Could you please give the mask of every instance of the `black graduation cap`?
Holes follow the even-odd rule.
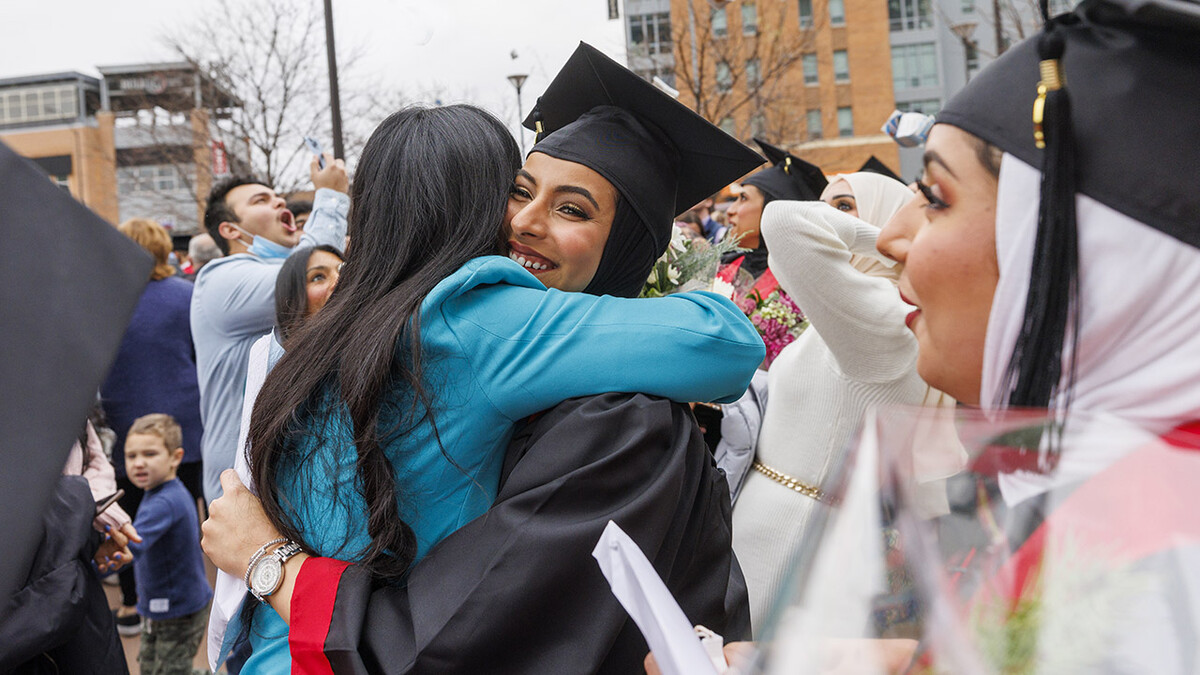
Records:
[[[894,179],[903,183],[904,181],[885,164],[875,156],[871,155],[869,159],[865,162],[859,170],[859,172],[871,172],[883,175]]]
[[[5,317],[0,323],[0,458],[0,513],[12,514],[7,523],[6,552],[0,560],[0,598],[7,598],[23,581],[42,534],[42,511],[111,363],[153,264],[150,255],[52,183],[37,167],[0,142],[0,240],[12,255],[0,268],[0,303]]]
[[[757,173],[742,181],[743,185],[753,185],[762,191],[770,199],[776,199],[800,201],[813,201],[818,199],[829,182],[820,168],[793,155],[785,150],[756,137],[754,139],[773,166]]]
[[[1200,100],[1200,4],[1193,0],[1086,0],[1071,12],[1046,21],[1044,32],[1013,47],[979,73],[937,114],[937,121],[959,127],[1042,171],[1041,202],[1025,322],[1008,373],[1008,404],[1044,407],[1054,400],[1061,378],[1064,337],[1079,334],[1068,325],[1078,321],[1078,301],[1073,295],[1078,269],[1075,193],[1080,193],[1192,246],[1200,247],[1200,187],[1195,176],[1200,162],[1200,124],[1196,124],[1195,102]]]
[[[760,165],[763,160],[759,155],[647,81],[582,41],[545,91],[523,125],[537,133],[538,141],[531,151],[586,165],[610,181],[652,231],[655,243],[665,249],[675,217]]]

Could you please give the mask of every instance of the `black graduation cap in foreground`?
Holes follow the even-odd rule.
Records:
[[[586,165],[614,184],[654,234],[655,241],[665,247],[675,217],[760,165],[763,160],[759,155],[647,81],[586,43],[580,43],[524,122],[524,126],[537,132],[538,141],[531,151]]]
[[[743,185],[754,185],[771,199],[806,201],[818,200],[828,181],[820,168],[789,153],[785,150],[756,137],[755,140],[773,166],[757,173],[743,181]]]
[[[869,159],[865,162],[859,170],[859,172],[871,172],[883,175],[894,179],[903,183],[904,181],[885,164],[875,156],[871,155]]]
[[[1077,337],[1079,299],[1074,296],[1078,274],[1076,194],[1081,193],[1121,213],[1192,246],[1200,247],[1200,194],[1195,171],[1200,162],[1200,124],[1195,124],[1195,106],[1200,97],[1200,4],[1194,0],[1085,0],[1072,12],[1046,20],[1043,32],[1013,47],[977,75],[937,113],[937,123],[951,124],[984,140],[1043,172],[1037,232],[1023,326],[1006,376],[1006,403],[1015,406],[1045,407],[1065,404],[1059,395],[1066,341]]]
[[[1196,121],[1196,105],[1200,98],[1200,4],[1193,0],[1090,0],[1050,23],[1054,33],[1064,40],[1060,62],[1066,79],[1063,91],[1070,100],[1070,120],[1076,191],[1194,246],[1200,246],[1200,182],[1196,181],[1200,158],[1200,125]],[[937,122],[960,127],[1037,168],[1042,168],[1044,151],[1036,145],[1032,115],[1040,78],[1038,44],[1044,36],[1038,35],[1007,50],[1004,55],[980,71],[937,115]],[[1046,143],[1056,143],[1052,129],[1046,129]]]
[[[0,238],[10,255],[0,269],[0,302],[5,318],[0,323],[0,465],[0,513],[9,514],[5,554],[0,560],[0,598],[7,598],[22,583],[42,532],[42,511],[111,363],[154,262],[147,253],[47,179],[35,165],[0,143]]]

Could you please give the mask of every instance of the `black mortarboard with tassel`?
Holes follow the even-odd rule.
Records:
[[[1007,373],[1008,405],[1046,407],[1056,402],[1062,380],[1064,344],[1078,336],[1078,236],[1074,196],[1080,193],[1187,244],[1200,247],[1200,124],[1196,123],[1195,105],[1200,98],[1200,4],[1194,0],[1085,0],[1073,12],[1050,18],[1044,0],[1040,2],[1046,22],[1042,33],[1015,46],[983,70],[937,114],[937,121],[959,127],[1040,170],[1043,174],[1036,240],[1024,321]],[[1073,363],[1067,363],[1067,387],[1073,379]]]

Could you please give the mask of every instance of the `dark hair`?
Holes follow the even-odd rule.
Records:
[[[313,203],[311,200],[301,199],[289,199],[287,201],[286,208],[295,215],[311,213],[313,209]]]
[[[977,137],[973,137],[975,141],[975,148],[976,156],[981,165],[995,178],[999,179],[1000,168],[1003,156],[1003,152],[1000,148]]]
[[[521,163],[516,142],[504,124],[483,110],[465,104],[433,108],[409,107],[390,116],[373,132],[361,154],[352,188],[348,233],[357,243],[349,252],[335,292],[322,310],[310,319],[266,380],[254,408],[249,435],[251,469],[268,518],[286,537],[302,541],[277,489],[277,473],[282,461],[302,462],[301,441],[322,431],[323,410],[341,410],[350,423],[356,455],[356,485],[345,489],[361,494],[367,506],[370,544],[356,555],[371,575],[399,581],[411,564],[418,546],[412,529],[400,518],[394,474],[380,439],[397,432],[380,424],[384,406],[399,416],[401,431],[433,422],[432,401],[423,382],[419,307],[430,290],[473,258],[503,251],[502,224],[513,179]]]
[[[204,226],[224,256],[230,254],[229,243],[220,235],[219,227],[222,222],[241,222],[233,208],[226,203],[227,194],[233,189],[242,185],[255,184],[270,187],[264,182],[252,176],[241,175],[231,177],[219,182],[213,186],[208,195],[204,217]]]
[[[313,252],[324,251],[333,254],[343,261],[345,257],[341,250],[331,245],[320,245],[313,247],[306,247],[292,253],[283,264],[276,279],[275,296],[276,325],[278,329],[280,342],[286,346],[295,329],[303,323],[308,311],[307,278],[307,266]]]

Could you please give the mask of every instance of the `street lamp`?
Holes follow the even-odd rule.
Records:
[[[521,90],[523,85],[527,78],[527,74],[515,74],[507,76],[508,81],[513,85],[516,90],[518,107],[518,132],[522,157],[525,157],[525,152],[523,128],[522,124],[523,120],[523,115],[521,101]]]

